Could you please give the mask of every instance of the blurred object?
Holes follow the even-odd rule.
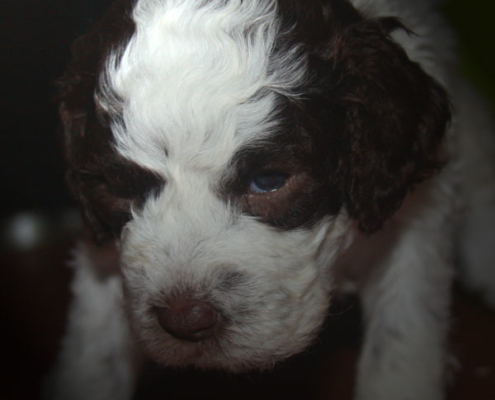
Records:
[[[70,295],[69,287],[72,271],[67,266],[70,255],[70,250],[74,245],[80,224],[78,214],[75,210],[65,210],[55,215],[34,211],[20,213],[0,223],[0,266],[0,314],[3,322],[0,337],[5,346],[3,356],[7,366],[6,371],[0,377],[0,399],[19,400],[38,400],[41,382],[53,363],[59,347],[60,339],[65,329],[65,318]]]
[[[1,225],[1,246],[2,250],[22,252],[32,251],[43,246],[57,242],[68,236],[73,237],[81,228],[81,221],[78,211],[74,209],[66,209],[54,217],[42,212],[32,211],[19,213],[3,222]]]

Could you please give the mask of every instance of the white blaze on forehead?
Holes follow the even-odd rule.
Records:
[[[111,114],[118,112],[113,127],[117,148],[120,153],[133,161],[159,171],[172,160],[200,169],[217,169],[225,164],[241,144],[270,133],[274,127],[273,117],[276,110],[276,93],[289,96],[295,95],[294,90],[303,80],[306,71],[303,58],[298,56],[299,48],[285,49],[275,55],[275,41],[281,29],[275,0],[208,0],[139,0],[134,8],[132,17],[136,25],[136,32],[124,49],[117,49],[110,57],[100,83],[98,103]]]

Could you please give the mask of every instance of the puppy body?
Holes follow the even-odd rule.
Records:
[[[142,351],[163,365],[240,370],[271,367],[275,362],[303,350],[312,342],[324,319],[333,293],[352,282],[361,297],[367,327],[357,378],[356,399],[443,399],[450,296],[454,255],[453,244],[457,237],[471,284],[490,293],[495,283],[488,239],[494,216],[491,155],[490,123],[472,91],[456,75],[453,37],[434,8],[436,2],[342,0],[277,2],[269,0],[244,1],[126,0],[117,2],[99,24],[75,45],[75,61],[63,80],[61,113],[66,132],[69,184],[97,241],[116,245],[119,261],[104,263],[104,250],[82,242],[75,252],[74,299],[55,381],[55,399],[130,399]],[[457,112],[451,124],[448,92]],[[485,153],[476,152],[479,142],[487,144]]]

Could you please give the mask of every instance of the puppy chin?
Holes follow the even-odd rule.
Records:
[[[267,353],[263,354],[259,354],[259,350],[255,348],[237,348],[233,345],[232,340],[226,339],[222,340],[210,339],[204,342],[195,343],[191,343],[173,338],[160,339],[146,340],[145,351],[149,359],[162,366],[182,369],[189,368],[203,370],[215,370],[233,373],[244,373],[255,370],[269,370],[273,368],[277,362],[289,357],[298,352],[296,351],[283,355],[276,355]]]

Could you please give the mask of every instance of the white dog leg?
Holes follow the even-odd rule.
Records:
[[[450,294],[452,275],[452,268],[449,261],[447,240],[438,232],[434,235],[428,230],[421,232],[408,228],[402,233],[392,253],[387,254],[381,265],[374,271],[362,288],[362,298],[366,328],[364,343],[359,364],[356,400],[439,400],[444,398],[444,386],[447,355],[446,337],[448,329]]]
[[[47,385],[47,398],[59,400],[125,400],[131,398],[135,383],[134,350],[131,346],[129,328],[126,322],[122,306],[122,286],[120,277],[117,273],[110,274],[95,267],[94,250],[84,245],[79,245],[74,262],[76,267],[73,285],[74,298],[70,308],[67,332],[62,344],[62,349],[56,368]]]
[[[461,153],[462,189],[464,211],[458,239],[458,246],[460,258],[461,276],[463,283],[471,289],[481,295],[487,303],[495,307],[495,163],[494,159],[495,149],[495,125],[490,117],[491,113],[486,104],[474,90],[467,84],[461,84],[459,90],[458,97],[462,100],[458,102],[460,117],[459,132]]]

